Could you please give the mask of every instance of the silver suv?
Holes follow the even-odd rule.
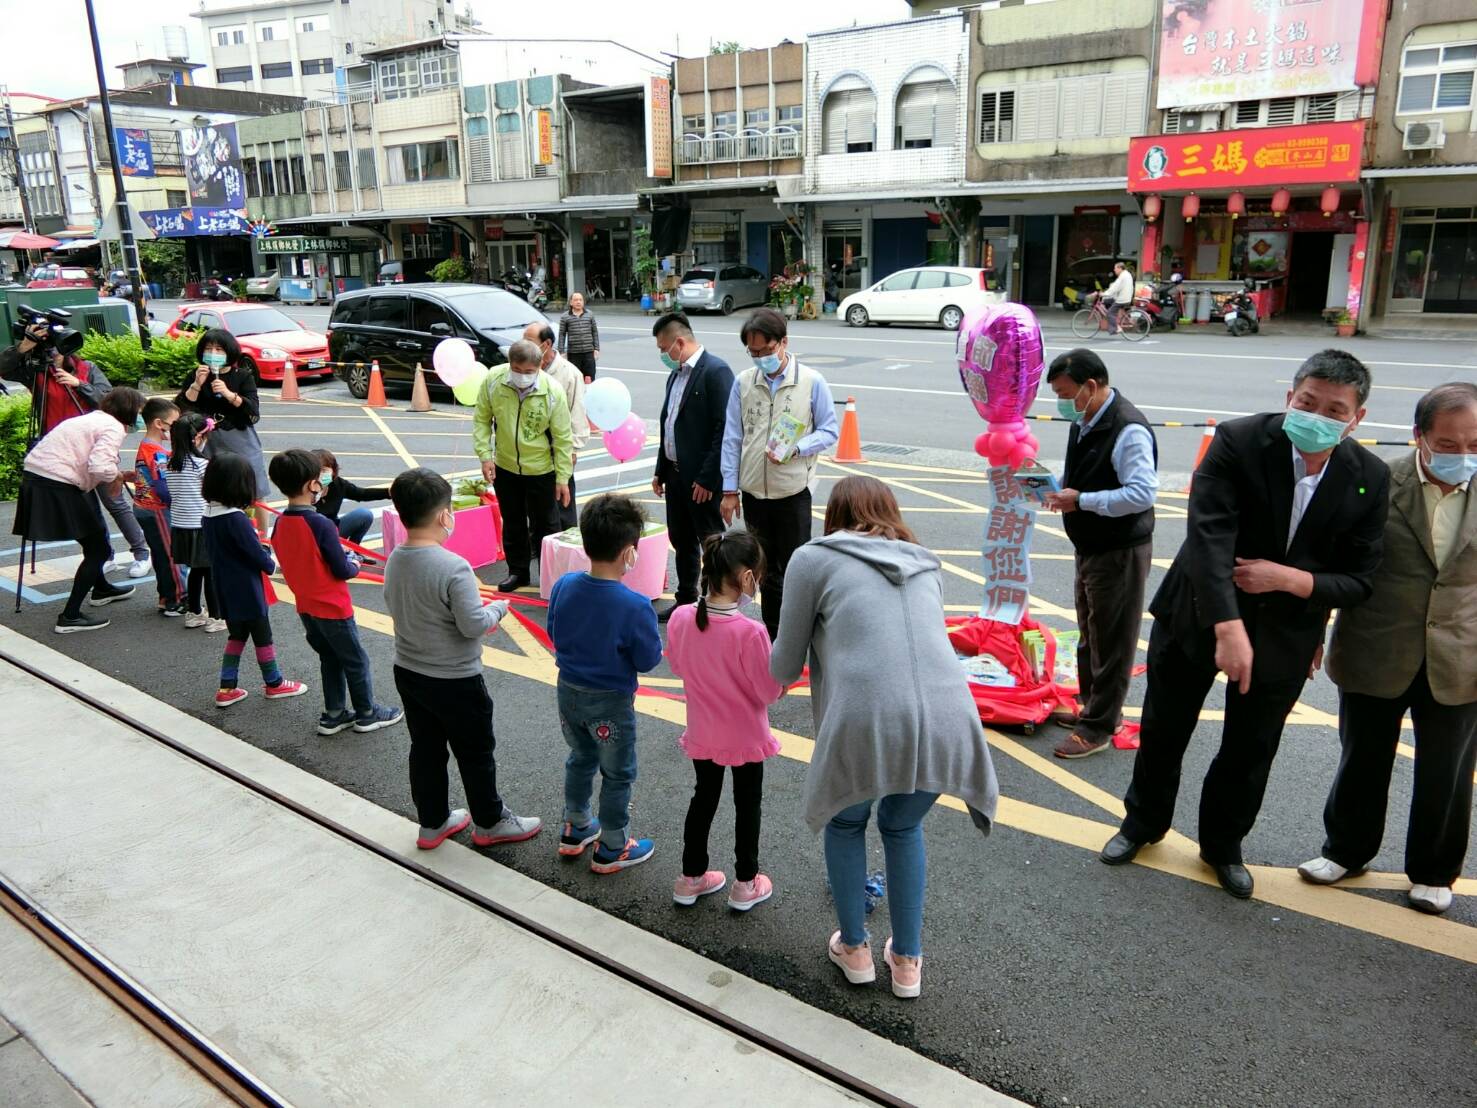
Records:
[[[677,305],[686,311],[720,311],[727,316],[736,308],[766,303],[768,296],[768,279],[756,269],[737,262],[696,265],[684,274],[677,291]]]

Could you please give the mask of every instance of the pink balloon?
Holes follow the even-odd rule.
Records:
[[[474,349],[466,341],[458,338],[446,338],[439,341],[432,354],[433,369],[444,383],[453,388],[469,377],[477,363]]]
[[[1035,457],[1037,446],[1023,420],[1038,390],[1044,366],[1040,327],[1033,313],[1021,304],[1001,303],[974,308],[961,323],[957,345],[959,373],[966,392],[980,414],[990,425],[989,435],[976,439],[976,450],[997,465],[1006,464],[1014,454],[1017,442],[1029,444],[1024,460]]]
[[[624,463],[638,456],[646,444],[646,426],[644,420],[632,412],[620,426],[613,430],[604,432],[602,438],[607,451],[619,462]]]

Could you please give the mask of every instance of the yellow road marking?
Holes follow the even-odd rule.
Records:
[[[386,440],[394,450],[408,466],[414,468],[419,464],[394,432],[388,427],[375,410],[367,407],[363,410],[370,420],[374,423]]]

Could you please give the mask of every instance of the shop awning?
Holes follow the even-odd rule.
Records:
[[[95,238],[82,238],[63,243],[56,248],[58,252],[68,252],[81,250],[97,246],[99,244],[99,240]]]
[[[795,192],[775,197],[776,204],[814,203],[848,203],[902,201],[928,202],[940,197],[969,196],[991,197],[1008,196],[1036,196],[1044,194],[1087,192],[1124,191],[1127,187],[1127,177],[1085,179],[954,182],[932,186],[922,185],[904,190],[851,192],[847,193],[811,194]]]
[[[1464,164],[1433,166],[1428,165],[1393,167],[1370,167],[1363,170],[1362,174],[1363,178],[1386,178],[1452,176],[1477,176],[1477,162]]]
[[[639,208],[639,198],[636,193],[603,195],[575,196],[558,203],[506,205],[496,209],[474,209],[467,207],[426,211],[396,210],[320,213],[299,217],[273,220],[279,227],[301,224],[324,223],[351,226],[356,222],[398,222],[409,221],[422,222],[433,219],[456,218],[478,219],[512,217],[524,214],[541,214],[564,213],[579,214]]]
[[[27,250],[42,250],[56,248],[59,244],[59,240],[45,236],[23,231],[0,233],[0,249]]]

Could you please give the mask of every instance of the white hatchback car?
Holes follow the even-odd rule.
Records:
[[[957,330],[966,312],[977,305],[1004,302],[1005,293],[987,289],[987,271],[983,269],[946,266],[925,266],[895,272],[866,289],[850,295],[839,306],[838,315],[851,326],[860,327],[875,322],[937,323],[949,330]]]

